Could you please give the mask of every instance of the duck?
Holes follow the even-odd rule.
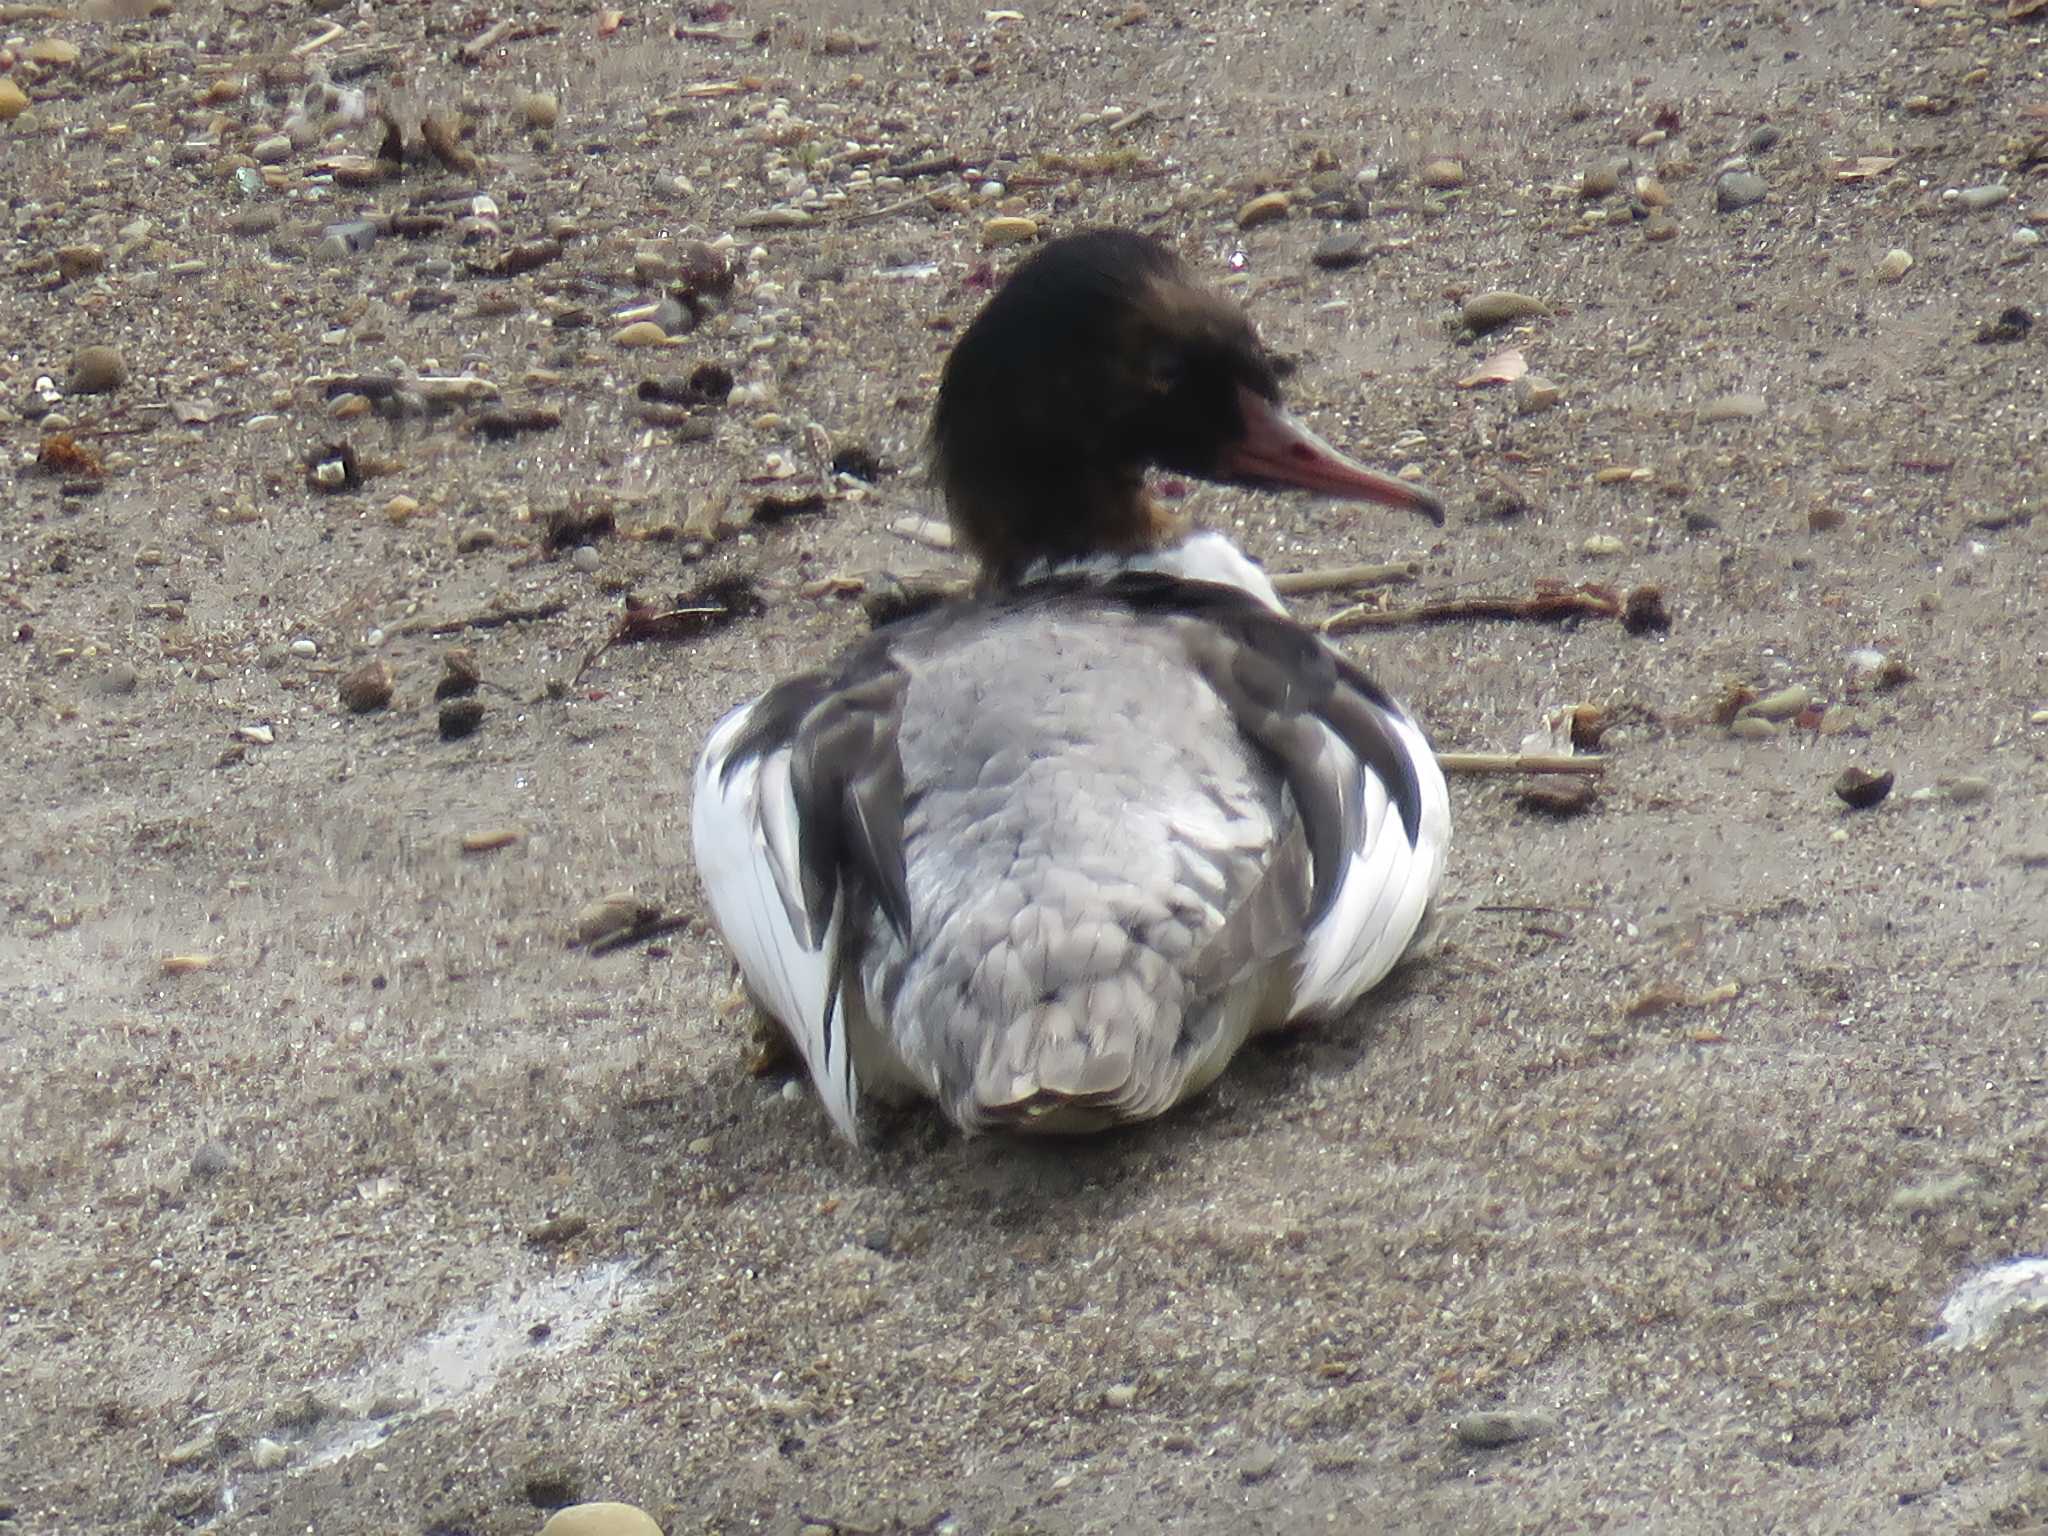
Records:
[[[1250,1037],[1345,1014],[1414,947],[1435,913],[1451,836],[1447,785],[1421,726],[1402,704],[1285,608],[1265,572],[1222,533],[1191,528],[1148,486],[1148,472],[1379,504],[1443,522],[1438,497],[1343,455],[1282,405],[1282,370],[1240,306],[1199,284],[1168,246],[1136,232],[1092,228],[1047,242],[1022,261],[962,333],[943,365],[928,437],[928,473],[979,576],[968,594],[876,630],[822,668],[787,678],[722,717],[694,770],[691,837],[708,908],[755,1004],[789,1035],[837,1132],[861,1142],[864,1104],[931,1099],[962,1132],[1090,1133],[1159,1116],[1208,1087]]]

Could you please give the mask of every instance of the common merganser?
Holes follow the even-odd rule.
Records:
[[[1443,874],[1451,825],[1445,781],[1421,730],[1401,705],[1286,612],[1261,569],[1218,533],[1188,534],[1144,487],[1147,466],[1236,485],[1296,488],[1410,509],[1442,522],[1434,496],[1345,457],[1282,410],[1276,365],[1238,307],[1199,287],[1164,246],[1130,233],[1099,229],[1052,241],[1020,265],[962,336],[945,364],[931,428],[931,463],[958,539],[982,566],[977,593],[876,632],[822,670],[790,678],[729,714],[714,728],[695,773],[693,844],[711,910],[757,1004],[788,1030],[837,1129],[857,1141],[862,1096],[931,1096],[963,1130],[1088,1131],[1157,1115],[1208,1085],[1250,1034],[1344,1011],[1389,971],[1421,931]]]

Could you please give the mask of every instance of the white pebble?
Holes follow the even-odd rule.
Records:
[[[308,638],[302,638],[292,641],[289,648],[292,655],[304,658],[309,658],[318,655],[318,647],[316,642]]]

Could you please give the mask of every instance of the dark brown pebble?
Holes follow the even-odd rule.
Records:
[[[2031,331],[2034,321],[2030,313],[2022,307],[2015,306],[2006,309],[1994,320],[1979,330],[1974,339],[1979,345],[2022,341]]]
[[[1852,809],[1868,809],[1881,803],[1889,794],[1894,784],[1894,775],[1890,770],[1875,775],[1860,767],[1852,765],[1842,771],[1833,784],[1834,794]]]
[[[531,407],[495,409],[480,413],[475,420],[475,431],[494,441],[508,439],[525,433],[552,430],[560,426],[562,418],[558,411],[548,408]]]
[[[1672,622],[1660,588],[1654,585],[1645,584],[1630,591],[1625,599],[1622,620],[1625,629],[1629,634],[1660,633],[1670,630]]]
[[[514,276],[535,270],[558,259],[563,254],[563,246],[559,241],[551,239],[538,239],[519,243],[507,249],[489,269],[504,276]]]
[[[480,666],[473,651],[466,647],[454,647],[446,653],[443,660],[444,671],[435,688],[434,695],[437,701],[465,696],[476,691],[480,682]]]
[[[345,674],[337,685],[340,702],[352,713],[367,713],[388,706],[394,691],[394,675],[389,665],[381,659],[373,659]]]
[[[1591,808],[1597,800],[1597,790],[1590,779],[1577,779],[1539,780],[1523,789],[1517,797],[1517,804],[1525,811],[1560,818],[1576,816]]]
[[[473,698],[460,698],[444,703],[439,713],[438,727],[441,740],[452,741],[469,736],[479,728],[485,713],[483,701]]]
[[[570,1215],[553,1218],[527,1230],[525,1241],[532,1246],[553,1246],[570,1242],[588,1230],[589,1224],[588,1218],[580,1215]]]
[[[545,553],[554,554],[565,548],[589,543],[616,532],[615,512],[608,506],[571,506],[553,511],[548,515],[542,546]]]

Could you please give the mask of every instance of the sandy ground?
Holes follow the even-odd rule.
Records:
[[[1984,1266],[2048,1250],[2047,328],[1979,343],[2004,310],[2042,305],[2048,17],[1956,3],[1123,4],[846,6],[806,17],[747,6],[600,16],[546,0],[471,63],[456,53],[496,12],[176,2],[140,21],[0,10],[30,111],[0,126],[0,563],[0,1167],[0,1532],[526,1533],[566,1499],[619,1497],[693,1531],[2016,1531],[2048,1522],[2048,1318],[2016,1316],[1965,1350],[1934,1345],[1945,1298]],[[1512,749],[1551,705],[1597,703],[1613,721],[1598,804],[1564,820],[1523,809],[1516,783],[1458,781],[1448,940],[1343,1024],[1249,1056],[1198,1106],[1139,1132],[1072,1146],[963,1141],[916,1113],[847,1148],[804,1091],[755,1076],[687,854],[687,767],[719,711],[863,632],[859,602],[816,583],[955,569],[888,525],[934,509],[916,467],[922,412],[949,339],[1017,251],[980,249],[988,218],[1150,229],[1249,305],[1319,429],[1377,464],[1416,466],[1454,505],[1446,530],[1290,499],[1195,491],[1186,504],[1280,571],[1365,559],[1419,562],[1395,604],[1583,581],[1664,589],[1670,631],[1473,621],[1346,637],[1451,749]],[[250,152],[283,127],[312,69],[399,117],[464,114],[482,165],[339,189],[321,162],[380,138],[322,110],[264,178]],[[495,443],[474,417],[334,417],[322,376],[467,372],[562,424]],[[676,242],[735,234],[746,272],[668,351],[615,346],[624,311],[673,291]],[[600,647],[630,591],[662,603],[731,574],[758,582],[766,611],[685,643]],[[713,545],[667,535],[818,488],[822,445],[863,447],[897,472]],[[687,921],[657,940],[598,956],[565,942],[584,904],[621,888]],[[451,224],[323,256],[322,226],[367,213],[468,213],[481,186],[501,211],[475,247]],[[637,383],[726,366],[744,392],[681,426],[641,419]],[[1454,382],[1506,345],[1562,390],[1548,413]],[[1806,717],[1754,738],[1714,722],[1732,687],[1812,690]],[[476,654],[481,727],[443,741],[432,691],[453,646]],[[1549,311],[1482,341],[1457,323],[1465,297],[1520,289]],[[371,477],[354,492],[310,488],[301,460],[346,439]],[[118,347],[128,376],[111,394],[65,393],[78,348]],[[388,709],[349,714],[339,677],[380,656],[397,679]],[[1896,773],[1887,802],[1852,813],[1829,789],[1846,766]],[[1464,1445],[1460,1422],[1499,1410],[1529,1434],[1495,1450]],[[1718,212],[1716,171],[1742,153],[1762,202]],[[550,552],[550,524],[610,512],[618,532]],[[562,252],[512,276],[471,270],[551,234]],[[103,468],[31,466],[60,426]],[[1240,230],[1241,204],[1286,190],[1288,216]],[[1365,260],[1325,271],[1310,253],[1350,233]],[[1620,191],[1589,200],[1579,181],[1621,155]]]

